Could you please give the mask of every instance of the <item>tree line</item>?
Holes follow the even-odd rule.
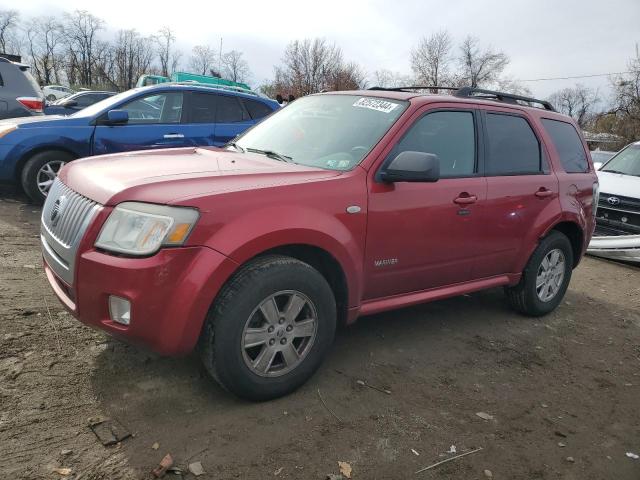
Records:
[[[144,36],[134,29],[125,29],[109,35],[104,21],[87,11],[78,10],[57,16],[22,18],[17,10],[0,10],[0,52],[20,54],[31,67],[39,84],[66,83],[74,87],[101,88],[112,90],[125,90],[133,87],[140,75],[146,73],[167,76],[183,67],[197,74],[218,76],[238,82],[247,82],[253,75],[241,51],[234,50],[222,52],[209,45],[195,45],[187,56],[176,45],[176,35],[169,26],[162,27],[153,35]],[[299,97],[317,92],[373,87],[395,87],[413,85],[489,88],[524,95],[532,95],[527,86],[504,74],[511,58],[503,51],[482,43],[478,37],[468,36],[457,44],[446,29],[422,37],[410,51],[410,73],[379,69],[368,75],[357,62],[348,60],[340,47],[322,38],[293,40],[286,46],[279,64],[274,66],[273,78],[262,83],[259,90],[275,99],[276,95]],[[622,143],[640,139],[640,55],[636,49],[636,56],[629,61],[628,73],[610,78],[612,98],[602,98],[600,92],[580,84],[556,91],[548,99],[557,110],[573,117],[582,128],[617,135]]]
[[[107,35],[105,22],[88,11],[78,10],[58,16],[44,16],[22,19],[17,10],[0,10],[0,52],[20,55],[29,64],[36,79],[41,85],[66,83],[70,86],[123,91],[133,87],[141,74],[155,74],[168,76],[183,65],[183,54],[176,46],[176,35],[170,27],[165,26],[152,35],[144,36],[134,29],[120,29],[112,36]],[[225,77],[240,82],[247,81],[251,74],[247,63],[239,51],[219,52],[207,45],[196,45],[186,61],[189,69],[196,73]]]

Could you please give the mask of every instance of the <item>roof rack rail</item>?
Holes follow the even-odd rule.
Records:
[[[258,93],[252,90],[248,90],[241,87],[233,86],[219,84],[215,84],[186,80],[188,81],[171,82],[167,82],[163,84],[159,84],[157,85],[172,84],[176,85],[199,86],[203,86],[209,88],[223,90],[231,91],[248,94],[249,95],[260,96]]]
[[[524,102],[530,104],[537,104],[546,110],[551,111],[556,111],[550,102],[530,97],[483,89],[471,87],[461,87],[455,91],[454,96],[461,98],[472,98],[474,97],[492,99],[502,102],[514,104],[519,104],[519,102]]]
[[[410,90],[446,90],[457,91],[459,87],[437,86],[423,86],[417,85],[415,86],[389,87],[379,87],[377,86],[369,88],[368,90],[391,91],[398,91],[398,92]]]

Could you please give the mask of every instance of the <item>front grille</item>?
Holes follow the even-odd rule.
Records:
[[[43,255],[47,263],[53,272],[69,286],[73,286],[74,276],[74,268],[78,246],[83,236],[97,212],[101,209],[101,205],[76,192],[57,179],[52,185],[43,208],[41,220],[41,238]]]
[[[640,234],[640,199],[633,198],[605,193],[601,193],[599,198],[598,207],[596,215],[596,236],[611,236]]]
[[[87,218],[93,211],[97,203],[79,194],[68,187],[57,178],[52,185],[42,212],[42,221],[48,232],[61,244],[68,248],[73,244]]]
[[[622,196],[606,193],[600,193],[598,207],[613,208],[630,212],[640,213],[640,199]]]

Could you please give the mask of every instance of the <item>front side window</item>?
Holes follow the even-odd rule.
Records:
[[[295,163],[333,170],[349,170],[359,164],[397,120],[406,109],[409,103],[401,100],[355,95],[323,94],[304,97],[290,103],[284,108],[278,110],[241,136],[235,143],[245,149],[275,152]]]
[[[127,111],[129,116],[129,124],[155,124],[180,123],[182,114],[183,94],[180,92],[163,92],[136,99],[119,108]]]
[[[560,121],[548,119],[542,119],[542,123],[549,134],[556,149],[565,172],[570,173],[583,173],[589,171],[589,166],[585,150],[582,142],[576,130],[571,124]]]
[[[440,177],[453,177],[470,176],[475,173],[475,130],[473,114],[467,111],[440,111],[425,115],[414,124],[392,151],[388,158],[392,158],[405,151],[415,151],[434,154],[438,156],[440,164]]]
[[[486,117],[486,130],[488,153],[486,161],[486,175],[493,176],[541,173],[542,169],[540,145],[528,122],[524,118],[512,115],[488,113]]]
[[[640,144],[632,144],[622,150],[600,169],[600,171],[608,172],[640,177]]]

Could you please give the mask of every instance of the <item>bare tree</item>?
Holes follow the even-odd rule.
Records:
[[[612,78],[612,86],[614,93],[613,104],[613,108],[609,111],[601,115],[596,123],[597,130],[618,135],[624,139],[624,143],[628,143],[640,139],[640,52],[636,44],[636,50],[635,57],[630,60],[628,64],[628,69],[629,73]]]
[[[139,76],[147,72],[149,69],[153,60],[154,53],[152,47],[152,38],[142,37],[135,29],[119,31],[115,42],[111,47],[109,58],[114,68],[107,68],[102,70],[109,83],[121,90],[126,90],[134,87]]]
[[[503,52],[497,51],[490,47],[483,49],[479,46],[479,39],[468,35],[462,43],[460,47],[460,56],[458,60],[461,69],[457,83],[460,85],[467,85],[473,87],[486,87],[497,81],[509,62],[509,57]]]
[[[25,30],[31,65],[40,84],[49,84],[53,82],[59,82],[62,68],[62,50],[64,38],[63,28],[59,21],[54,17],[39,17],[33,19],[27,23]]]
[[[446,86],[451,80],[450,66],[452,61],[451,51],[452,49],[452,41],[449,34],[446,30],[442,30],[427,37],[423,37],[418,45],[411,52],[411,67],[416,77],[418,83],[426,85],[442,85]]]
[[[176,71],[181,57],[180,52],[174,49],[176,38],[169,25],[161,28],[153,38],[156,42],[157,52],[160,63],[160,74],[168,78],[172,72]]]
[[[189,65],[192,70],[199,74],[204,75],[208,74],[214,67],[218,53],[208,45],[198,45],[193,47]]]
[[[591,119],[594,108],[598,101],[598,97],[597,92],[580,84],[576,84],[573,88],[565,88],[554,93],[548,99],[557,110],[574,118],[580,127],[584,128]]]
[[[406,75],[386,69],[375,70],[373,74],[373,78],[372,82],[373,86],[385,88],[393,88],[412,85],[417,82],[409,75]]]
[[[351,90],[366,88],[366,76],[362,70],[357,64],[350,62],[350,63],[339,65],[328,75],[326,89],[330,91]]]
[[[222,57],[223,74],[226,78],[235,82],[246,82],[251,73],[247,62],[242,57],[242,52],[236,50],[232,50],[223,54]]]
[[[77,10],[70,14],[65,14],[64,29],[68,51],[69,61],[67,71],[69,77],[77,78],[79,84],[91,87],[93,84],[93,78],[95,62],[97,58],[98,32],[104,28],[104,21],[86,11]]]
[[[337,46],[328,44],[325,39],[306,39],[301,41],[296,40],[288,44],[285,50],[282,66],[275,69],[275,83],[281,91],[292,94],[297,97],[321,91],[327,89],[332,74],[343,64],[342,53]]]
[[[13,52],[7,51],[15,48],[17,41],[17,31],[19,16],[18,10],[2,9],[0,12],[0,52],[7,53],[18,53],[17,51]]]

